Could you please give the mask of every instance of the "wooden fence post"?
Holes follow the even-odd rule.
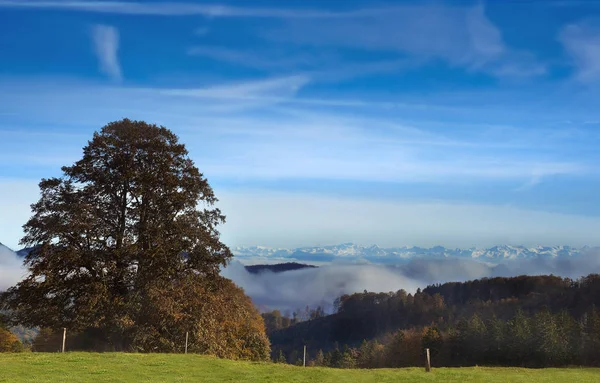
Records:
[[[430,372],[431,370],[430,355],[430,351],[428,347],[426,350],[426,372]]]
[[[61,351],[64,353],[65,352],[66,340],[66,333],[67,329],[65,328],[63,328],[63,332],[62,347]]]
[[[188,352],[188,344],[189,332],[186,332],[185,347],[185,354],[189,353]]]
[[[306,367],[306,345],[304,345],[303,360],[303,367]]]

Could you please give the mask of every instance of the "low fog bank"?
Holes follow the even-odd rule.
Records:
[[[23,266],[23,259],[18,257],[17,254],[5,246],[0,244],[0,291],[6,290],[9,287],[14,285],[21,280],[22,280],[25,275],[25,270]]]
[[[403,289],[411,293],[430,284],[456,281],[457,282],[489,277],[508,277],[520,275],[555,275],[574,279],[594,273],[600,273],[600,252],[595,249],[572,257],[538,258],[510,260],[493,264],[471,259],[452,258],[440,259],[415,259],[403,264],[393,265],[355,264],[332,263],[315,269],[304,269],[280,273],[266,271],[259,274],[250,274],[239,261],[233,261],[222,271],[222,275],[231,279],[242,288],[262,310],[278,309],[283,310],[293,310],[307,306],[313,307],[319,305],[330,308],[335,298],[347,293],[361,292],[365,290],[373,292],[388,292]]]
[[[345,293],[367,290],[372,291],[393,291],[403,288],[414,291],[418,286],[415,280],[392,269],[374,265],[333,264],[312,268],[276,273],[268,271],[257,274],[250,274],[239,261],[234,261],[222,271],[222,275],[231,279],[245,291],[261,309],[271,309],[292,310],[304,307],[321,305],[329,308],[335,299]]]
[[[232,280],[244,290],[262,310],[278,309],[283,310],[293,310],[307,306],[314,307],[318,305],[331,309],[334,299],[342,295],[366,290],[373,292],[388,292],[403,289],[411,293],[430,284],[457,281],[463,281],[496,276],[508,277],[520,275],[547,275],[551,274],[575,279],[593,273],[600,273],[600,249],[591,249],[576,256],[566,257],[543,257],[509,260],[498,263],[488,263],[472,259],[458,258],[417,258],[404,263],[393,265],[344,263],[337,261],[314,268],[309,268],[279,273],[265,271],[258,274],[250,274],[239,261],[235,260],[222,270],[222,275]],[[0,291],[14,285],[26,275],[21,258],[7,247],[0,245]]]

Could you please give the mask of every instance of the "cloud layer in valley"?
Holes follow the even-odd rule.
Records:
[[[0,245],[0,291],[2,291],[9,287],[14,285],[24,277],[25,273],[23,266],[23,259],[17,256],[17,254],[7,247],[1,244]]]
[[[351,263],[338,259],[318,267],[278,273],[266,271],[256,274],[249,273],[241,262],[234,260],[222,271],[222,275],[231,279],[242,288],[262,310],[279,309],[284,311],[321,305],[331,310],[334,299],[342,295],[366,290],[373,292],[388,292],[403,289],[411,293],[430,284],[457,281],[463,281],[495,276],[540,275],[555,275],[572,278],[576,278],[593,273],[600,273],[600,254],[597,249],[589,249],[576,256],[538,257],[503,261],[492,263],[471,259],[454,257],[446,258],[418,258],[395,264],[383,265],[363,263]],[[22,265],[22,259],[5,246],[0,246],[0,291],[12,286],[24,277],[25,271]]]
[[[415,259],[403,264],[387,265],[333,263],[314,268],[310,268],[280,273],[267,271],[257,274],[250,274],[239,261],[234,261],[221,273],[242,287],[255,303],[264,310],[279,309],[284,311],[300,309],[308,305],[312,307],[322,305],[330,309],[335,299],[342,295],[366,290],[372,292],[393,292],[403,289],[411,293],[430,284],[457,281],[463,281],[496,276],[508,277],[522,275],[555,275],[572,278],[576,278],[594,273],[600,273],[600,255],[597,248],[575,257],[538,258],[511,260],[493,264],[469,259],[450,258],[446,259]]]

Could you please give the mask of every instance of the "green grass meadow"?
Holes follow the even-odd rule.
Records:
[[[120,382],[124,383],[143,382],[334,382],[499,382],[600,382],[600,369],[582,368],[553,369],[487,368],[483,367],[461,368],[434,368],[431,373],[427,373],[421,368],[370,370],[343,370],[323,368],[307,368],[267,363],[238,362],[194,355],[159,354],[91,353],[23,353],[19,354],[0,354],[0,382],[16,383],[21,382],[41,383],[68,382]]]

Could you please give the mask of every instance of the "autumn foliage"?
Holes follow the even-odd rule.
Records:
[[[41,199],[32,205],[33,216],[24,226],[25,236],[20,243],[33,248],[24,261],[30,273],[27,278],[3,294],[0,303],[10,313],[13,324],[45,328],[43,335],[49,339],[64,327],[69,329],[71,348],[98,350],[133,350],[145,352],[181,352],[186,331],[192,334],[192,351],[233,358],[261,359],[270,353],[261,318],[241,289],[219,276],[220,269],[233,256],[227,246],[220,241],[218,227],[226,218],[214,205],[217,200],[211,187],[189,157],[185,147],[172,132],[163,127],[126,119],[107,124],[83,149],[83,157],[73,165],[62,167],[62,177],[41,180],[40,185]]]

